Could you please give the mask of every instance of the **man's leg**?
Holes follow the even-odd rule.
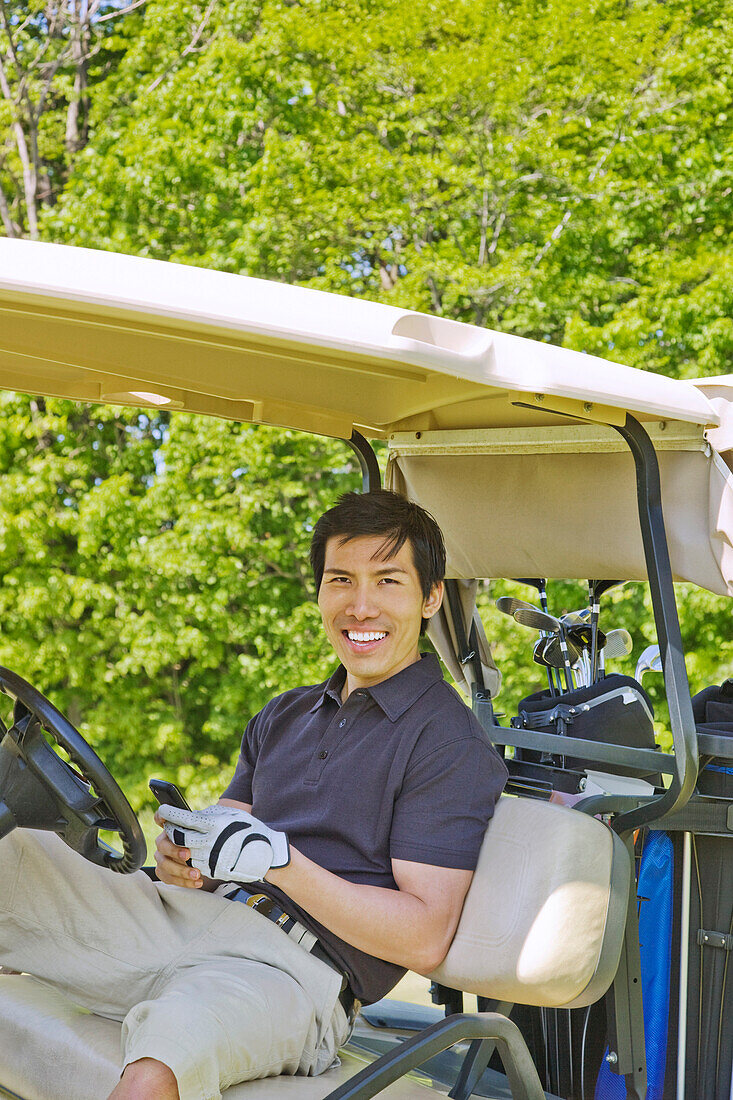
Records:
[[[0,841],[0,965],[29,973],[56,986],[61,992],[101,1015],[122,1019],[133,1003],[149,995],[151,984],[173,955],[186,945],[171,925],[156,885],[143,874],[124,876],[94,865],[74,852],[54,834],[17,829]]]
[[[266,918],[246,906],[210,895],[152,883],[145,875],[122,876],[90,864],[53,835],[16,829],[0,843],[0,964],[34,974],[92,1011],[124,1021],[127,1064],[147,1058],[171,1067],[180,1081],[193,1059],[195,1085],[179,1089],[183,1098],[219,1097],[219,1089],[237,1080],[282,1072],[319,1072],[330,1063],[348,1028],[338,999],[339,977],[326,964],[308,954]],[[283,1020],[286,1029],[273,1035],[273,1024]],[[184,980],[195,971],[199,983]],[[249,965],[260,968],[255,980]],[[201,1084],[201,1066],[205,1066],[205,1084]]]
[[[123,1057],[128,1066],[120,1084],[125,1085],[129,1070],[145,1085],[155,1079],[163,1089],[166,1081],[155,1061],[173,1069],[179,1092],[161,1090],[160,1097],[188,1100],[218,1100],[222,1090],[237,1082],[276,1075],[320,1072],[332,1062],[349,1029],[345,1014],[338,1001],[328,1021],[320,1021],[316,996],[304,984],[273,966],[234,957],[212,958],[176,972],[166,986],[150,1000],[134,1006],[123,1023]],[[123,1091],[113,1093],[114,1100],[126,1100],[136,1093]],[[138,1092],[139,1096],[159,1098],[157,1092]]]
[[[121,876],[94,865],[77,854],[55,836],[36,831],[16,830],[0,842],[0,959],[59,986],[69,997],[121,1020],[137,997],[147,996],[155,975],[166,960],[154,938],[160,933],[162,907],[156,886],[145,875]],[[173,1072],[162,1063],[147,1059],[132,1066],[112,1094],[118,1100],[178,1100],[179,1094]],[[133,955],[134,970],[130,972],[125,954]],[[144,924],[146,934],[140,938],[139,925]]]

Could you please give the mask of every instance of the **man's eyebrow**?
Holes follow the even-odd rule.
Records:
[[[396,573],[400,573],[405,575],[409,575],[407,570],[399,566],[386,566],[375,571],[376,575],[381,576]],[[345,575],[349,576],[353,575],[350,570],[343,568],[330,567],[324,569],[324,574]]]

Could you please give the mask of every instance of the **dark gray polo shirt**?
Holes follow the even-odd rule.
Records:
[[[440,664],[435,656],[425,656],[391,678],[368,689],[355,690],[343,705],[340,700],[346,672],[341,665],[325,684],[293,689],[273,699],[246,727],[235,775],[223,796],[252,804],[254,815],[273,828],[285,830],[292,844],[312,861],[351,882],[397,890],[390,865],[393,858],[452,868],[474,869],[486,826],[506,779],[506,767],[468,707],[442,677]],[[323,928],[279,889],[267,882],[262,889],[317,935],[332,956],[349,975],[353,991],[364,1004],[380,999],[398,982],[405,970],[353,947]]]

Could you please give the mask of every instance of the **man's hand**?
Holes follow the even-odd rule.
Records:
[[[245,810],[219,805],[200,811],[188,811],[162,804],[156,816],[163,822],[166,835],[172,847],[163,849],[174,865],[163,869],[175,878],[162,880],[184,885],[196,884],[196,879],[191,877],[191,870],[195,870],[213,879],[224,881],[230,880],[246,883],[262,879],[271,868],[282,868],[290,862],[289,844],[285,833],[271,829]],[[189,852],[192,866],[186,877],[178,868],[184,852]],[[161,869],[159,860],[159,878]]]
[[[172,842],[165,832],[161,832],[156,839],[156,848],[155,857],[157,878],[165,884],[194,888],[200,888],[208,884],[199,870],[187,864],[191,854],[189,850]],[[164,822],[157,811],[154,819],[163,828]]]

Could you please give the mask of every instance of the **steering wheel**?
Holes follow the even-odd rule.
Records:
[[[123,792],[101,760],[67,718],[40,692],[14,672],[0,666],[0,689],[14,700],[13,725],[8,730],[0,720],[0,838],[17,826],[56,832],[72,848],[92,862],[120,873],[129,873],[140,869],[146,857],[146,845],[139,822]],[[99,840],[99,829],[117,831],[123,851],[118,853]],[[59,755],[43,731],[69,756],[70,764]]]

